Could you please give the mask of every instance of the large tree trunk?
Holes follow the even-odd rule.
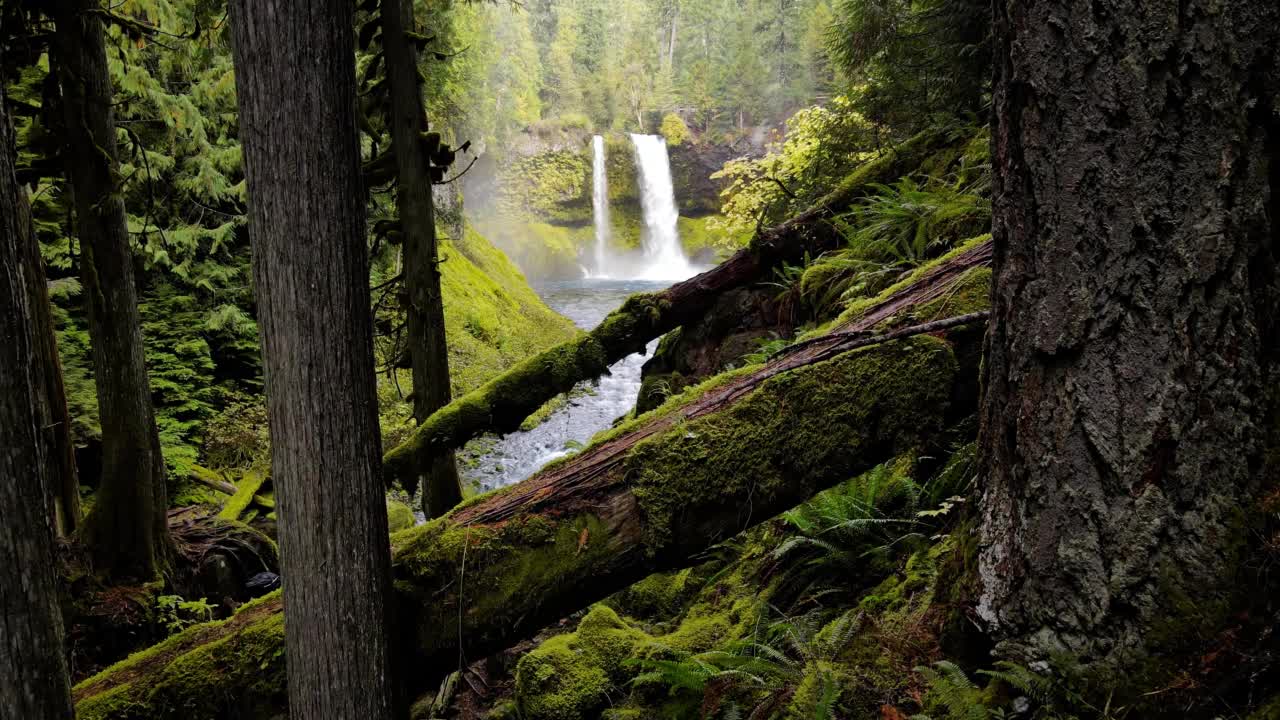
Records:
[[[342,0],[238,0],[231,5],[235,65],[249,202],[249,217],[271,431],[273,478],[277,492],[287,640],[290,716],[300,720],[327,718],[390,719],[393,713],[388,614],[391,593],[386,506],[378,469],[380,440],[377,419],[365,221],[355,109],[353,5]]]
[[[1279,8],[1269,0],[1163,3],[1108,1],[1002,0],[995,3],[998,42],[993,143],[995,174],[995,283],[982,415],[986,486],[983,500],[980,613],[1004,642],[1002,653],[1026,661],[1069,656],[1091,669],[1132,690],[1151,690],[1197,628],[1219,628],[1240,594],[1254,589],[1242,573],[1255,544],[1260,490],[1276,484],[1280,446],[1277,395],[1280,390],[1280,287],[1276,220],[1280,215],[1280,123],[1277,114]]]
[[[430,161],[423,135],[428,129],[418,81],[418,54],[404,33],[413,30],[412,0],[382,0],[382,38],[390,96],[389,121],[397,170],[397,205],[402,233],[404,296],[413,379],[414,418],[420,423],[451,400],[449,363],[446,340]],[[427,517],[440,516],[462,501],[461,488],[453,452],[436,455],[424,473],[423,510]]]
[[[41,378],[34,325],[23,246],[20,204],[26,204],[15,176],[14,137],[0,87],[0,518],[0,618],[0,714],[15,718],[72,718],[70,686],[63,648],[63,627],[55,580],[45,460],[38,403]]]
[[[941,147],[943,137],[924,133],[863,166],[806,212],[757,234],[752,243],[715,268],[658,293],[634,295],[590,333],[550,349],[523,362],[465,396],[458,398],[426,418],[407,441],[384,456],[384,474],[388,481],[398,478],[410,485],[429,463],[485,432],[506,433],[518,430],[523,420],[559,394],[570,391],[577,383],[604,375],[611,364],[645,348],[649,341],[702,316],[724,292],[765,280],[775,267],[839,247],[845,238],[830,221],[833,216],[874,189],[873,184],[895,181]]]
[[[51,4],[56,26],[53,42],[65,110],[68,140],[67,159],[81,253],[79,260],[87,308],[103,450],[102,476],[91,517],[86,518],[82,533],[91,551],[96,569],[118,578],[151,579],[166,570],[172,551],[165,518],[167,503],[164,462],[161,454],[145,361],[132,256],[123,201],[119,193],[116,133],[112,108],[113,94],[97,0],[69,0]]]
[[[954,352],[948,342],[924,335],[868,347],[865,332],[916,311],[925,318],[951,309],[957,296],[987,298],[986,245],[951,261],[832,333],[747,373],[728,378],[687,403],[646,418],[524,482],[461,507],[442,518],[395,536],[395,571],[401,607],[397,628],[407,647],[399,666],[411,669],[409,681],[419,691],[457,666],[460,657],[481,658],[658,570],[687,566],[704,549],[809,498],[812,494],[910,450],[927,448],[945,422],[972,411],[976,400],[976,367],[956,357],[976,357],[977,333],[956,333],[947,338],[966,345]],[[82,720],[110,717],[105,709],[135,701],[138,718],[217,718],[228,701],[278,703],[281,689],[265,678],[279,678],[278,600],[269,600],[225,624],[189,631],[160,651],[145,654],[75,688]],[[210,694],[204,682],[187,682],[189,677],[218,678],[220,693]]]
[[[38,375],[37,406],[40,418],[41,438],[46,466],[56,533],[61,537],[70,537],[79,527],[81,520],[79,482],[61,364],[53,322],[44,263],[31,221],[30,210],[25,191],[18,193],[17,221],[19,229],[20,253],[25,263]]]

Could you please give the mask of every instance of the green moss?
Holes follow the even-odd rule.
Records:
[[[531,720],[575,720],[598,717],[598,712],[608,700],[608,695],[620,678],[624,660],[631,656],[635,647],[646,639],[644,634],[626,624],[610,608],[597,604],[583,619],[575,632],[551,638],[520,659],[516,675],[516,698],[522,717]]]
[[[254,496],[259,491],[266,480],[266,473],[256,468],[245,473],[237,487],[236,493],[225,505],[218,515],[219,519],[234,521],[241,517],[253,502]]]
[[[842,690],[849,686],[850,680],[841,666],[826,660],[816,659],[805,664],[794,692],[782,716],[786,720],[811,720],[818,717],[833,717],[832,708],[840,696]]]
[[[72,693],[79,699],[76,709],[79,720],[147,720],[163,717],[180,717],[186,720],[217,720],[231,715],[253,719],[273,717],[285,707],[284,624],[276,593],[246,605],[229,620],[195,626],[78,684]]]
[[[491,634],[501,638],[506,626],[539,608],[542,602],[575,578],[588,577],[610,559],[607,528],[594,516],[587,514],[554,520],[538,516],[519,516],[496,526],[458,526],[447,516],[398,534],[394,567],[401,589],[415,596],[408,600],[424,608],[418,619],[419,644],[425,651],[456,647],[459,633],[482,644]]]
[[[529,218],[497,218],[482,224],[483,230],[497,242],[528,275],[541,279],[577,278],[581,276],[580,257],[593,242],[594,232],[591,226],[568,226],[556,225]]]
[[[516,677],[517,695],[522,717],[532,720],[577,720],[591,717],[589,712],[605,703],[611,684],[604,670],[593,664],[572,645],[572,636],[564,635],[550,639],[520,660]]]
[[[405,503],[393,500],[388,500],[387,504],[388,528],[390,533],[396,533],[414,526],[416,519],[412,509]]]
[[[687,256],[705,262],[718,260],[747,245],[750,239],[750,233],[736,233],[718,226],[716,222],[716,216],[692,218],[681,216],[678,221],[678,230],[681,242]]]
[[[623,613],[636,617],[664,617],[676,614],[681,606],[699,587],[692,567],[671,573],[656,573],[635,584],[612,597],[609,602]]]
[[[835,328],[853,321],[902,290],[917,282],[926,274],[936,267],[969,251],[990,240],[990,235],[983,235],[965,241],[947,253],[920,266],[897,282],[876,295],[851,302],[836,318],[801,335],[797,340],[810,339],[830,332]],[[983,298],[980,283],[984,282],[989,290],[990,277],[989,270],[984,273],[974,271],[986,269],[976,268],[965,274],[967,290],[958,298],[952,292],[920,308],[929,308],[940,317],[962,314],[989,308],[989,298]],[[925,317],[921,309],[915,309],[914,316]]]
[[[645,518],[646,551],[654,555],[673,543],[681,543],[680,519],[725,511],[725,499],[749,496],[759,502],[777,503],[786,498],[803,499],[811,495],[817,481],[835,474],[846,476],[861,463],[910,448],[921,433],[937,426],[951,389],[956,364],[946,344],[934,337],[919,337],[862,349],[798,372],[783,373],[763,382],[756,391],[721,412],[683,423],[637,444],[626,460],[628,477]]]
[[[526,357],[574,337],[578,332],[570,321],[558,315],[544,304],[510,260],[469,227],[462,240],[442,243],[442,292],[445,310],[452,385],[455,393],[462,394],[476,388]]]
[[[518,159],[501,171],[500,200],[509,212],[544,218],[555,222],[588,225],[591,221],[590,189],[591,177],[591,162],[586,148],[579,152],[566,150],[546,152]]]

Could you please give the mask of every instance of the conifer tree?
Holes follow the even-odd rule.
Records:
[[[73,0],[52,4],[56,29],[53,41],[66,128],[66,164],[74,201],[82,280],[88,313],[103,450],[102,477],[92,514],[84,520],[83,534],[98,570],[116,578],[150,579],[166,571],[172,550],[166,523],[167,499],[164,468],[144,356],[133,259],[124,204],[121,197],[113,96],[103,28],[97,0]]]
[[[389,96],[387,102],[389,126],[396,169],[396,199],[403,242],[403,294],[408,330],[408,344],[413,376],[414,417],[420,422],[451,400],[449,364],[441,287],[433,186],[433,171],[438,177],[450,163],[450,149],[441,142],[439,133],[429,134],[419,81],[418,54],[414,42],[424,42],[426,37],[415,32],[411,0],[381,0],[382,40]],[[427,518],[442,515],[463,500],[454,455],[448,454],[436,459],[424,482],[422,501]]]
[[[231,6],[236,78],[248,192],[254,272],[266,369],[273,476],[278,502],[290,716],[299,720],[339,718],[390,720],[395,704],[388,623],[391,606],[390,551],[384,490],[381,479],[365,210],[356,115],[354,6],[344,0],[293,2],[237,0]]]

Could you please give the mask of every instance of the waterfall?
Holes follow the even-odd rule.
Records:
[[[635,150],[644,226],[642,237],[643,265],[637,278],[652,280],[682,280],[692,276],[696,272],[684,254],[678,234],[678,215],[666,142],[662,136],[631,134]]]
[[[595,235],[594,264],[594,276],[602,278],[608,277],[607,260],[606,256],[611,233],[609,210],[608,185],[606,167],[606,150],[603,136],[597,135],[593,137],[593,194],[592,198]]]

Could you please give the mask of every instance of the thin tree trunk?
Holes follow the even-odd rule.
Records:
[[[28,283],[20,205],[25,204],[15,176],[14,137],[0,87],[0,518],[0,618],[0,714],[7,718],[73,718],[70,685],[63,649],[63,627],[55,581],[45,459],[40,429],[38,345]]]
[[[677,41],[677,29],[679,13],[679,6],[677,3],[672,11],[668,52],[668,68],[674,71],[674,62],[676,53]]]
[[[1156,690],[1200,627],[1211,634],[1254,585],[1242,575],[1258,542],[1259,492],[1276,485],[1280,452],[1280,262],[1280,122],[1277,118],[1279,9],[1271,1],[1153,3],[1002,0],[995,3],[998,40],[993,131],[995,276],[981,443],[986,465],[982,528],[980,613],[1002,639],[1004,655],[1032,662],[1065,654],[1130,690]]]
[[[404,34],[413,28],[412,0],[382,0],[382,37],[390,95],[390,125],[397,170],[397,204],[403,238],[404,292],[413,380],[414,417],[419,423],[451,401],[450,375],[445,326],[430,161],[422,135],[428,128],[418,80],[418,55]],[[427,518],[442,515],[462,501],[460,482],[453,453],[443,453],[434,459],[424,478],[422,505]]]
[[[298,720],[328,719],[390,720],[394,706],[388,619],[391,588],[386,507],[378,472],[380,436],[378,428],[364,208],[356,121],[353,23],[355,6],[342,0],[238,0],[230,5],[235,64],[249,201],[249,217],[271,430],[273,479],[277,491],[280,549],[288,621],[285,625],[290,716]]]
[[[25,191],[19,190],[17,204],[17,220],[19,229],[20,251],[25,263],[36,353],[39,384],[37,396],[42,441],[52,503],[55,531],[59,537],[70,537],[79,527],[81,520],[79,482],[61,364],[51,310],[44,263],[31,221],[30,210]]]
[[[166,571],[172,552],[166,521],[167,499],[164,462],[161,454],[145,361],[132,256],[123,201],[119,194],[116,135],[112,108],[113,94],[97,0],[69,0],[52,4],[56,26],[54,44],[68,132],[67,167],[74,198],[83,291],[86,299],[103,449],[102,477],[91,516],[85,519],[83,534],[92,554],[96,569],[117,578],[150,579]]]

